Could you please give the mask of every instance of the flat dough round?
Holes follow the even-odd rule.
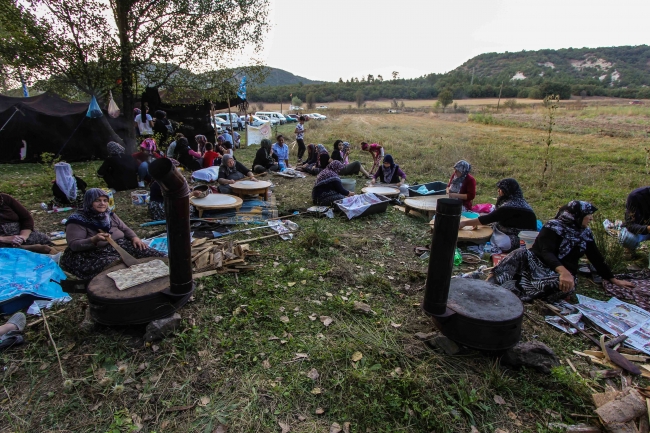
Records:
[[[243,180],[230,185],[231,189],[258,189],[270,187],[271,183],[267,181],[259,181]]]
[[[407,198],[404,201],[405,205],[409,206],[411,208],[418,210],[435,211],[437,206],[437,201],[442,198],[448,198],[448,195],[439,195],[435,196],[430,196]]]
[[[389,187],[381,186],[371,186],[367,187],[363,187],[362,192],[366,193],[370,193],[384,195],[388,196],[393,195],[399,195],[400,191],[399,189]]]
[[[191,198],[190,201],[193,205],[200,208],[221,207],[235,207],[241,204],[242,200],[238,197],[230,195],[224,194],[210,194],[204,198]]]

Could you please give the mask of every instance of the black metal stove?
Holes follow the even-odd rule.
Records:
[[[424,300],[422,306],[424,312],[432,318],[436,327],[447,337],[463,345],[477,349],[493,351],[507,350],[517,344],[520,338],[524,308],[518,297],[508,290],[496,285],[480,280],[457,278],[452,279],[453,260],[458,234],[462,205],[458,199],[440,199],[437,203]]]
[[[184,178],[167,158],[160,158],[149,165],[149,174],[159,182],[164,195],[168,242],[168,258],[163,260],[168,262],[171,275],[120,292],[112,280],[105,274],[126,267],[123,263],[103,271],[90,282],[87,289],[91,317],[101,324],[114,325],[141,324],[169,316],[186,304],[194,290],[194,283],[192,278],[191,259],[189,200],[190,191]],[[145,258],[138,261],[145,262],[158,258]]]

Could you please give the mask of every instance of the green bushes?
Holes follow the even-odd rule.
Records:
[[[485,113],[473,113],[468,116],[468,120],[472,122],[479,123],[487,125],[493,125],[498,123],[498,122],[491,114]]]

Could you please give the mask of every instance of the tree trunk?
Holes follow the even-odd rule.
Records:
[[[129,8],[126,4],[129,2],[122,0],[117,0],[115,10],[115,19],[118,29],[120,41],[121,54],[120,65],[122,85],[122,97],[123,109],[126,133],[124,139],[127,154],[134,153],[136,148],[136,139],[134,121],[134,117],[133,75],[131,57],[132,51],[128,33],[128,16]]]

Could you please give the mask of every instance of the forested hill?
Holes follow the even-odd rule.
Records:
[[[580,83],[603,84],[612,87],[633,87],[650,86],[650,46],[649,45],[631,46],[550,50],[529,51],[482,54],[471,59],[452,72],[456,72],[468,74],[498,82],[525,81],[539,82],[545,79],[565,81],[573,84]]]
[[[486,53],[473,58],[454,70],[444,74],[432,74],[412,79],[383,79],[369,74],[363,77],[309,85],[309,80],[301,79],[296,84],[257,86],[251,89],[248,96],[251,101],[274,102],[291,94],[304,101],[319,103],[341,100],[353,102],[362,105],[364,100],[389,99],[435,99],[440,91],[448,88],[453,94],[454,99],[489,97],[498,97],[500,90],[503,98],[525,98],[540,99],[549,94],[559,94],[563,100],[575,96],[607,96],[633,98],[650,98],[650,47],[646,45],[635,46],[529,51],[513,53]]]
[[[306,78],[295,75],[287,71],[280,69],[269,67],[267,67],[268,74],[265,80],[260,86],[271,86],[292,85],[296,85],[300,83],[307,84],[318,84],[323,82],[311,80]]]

